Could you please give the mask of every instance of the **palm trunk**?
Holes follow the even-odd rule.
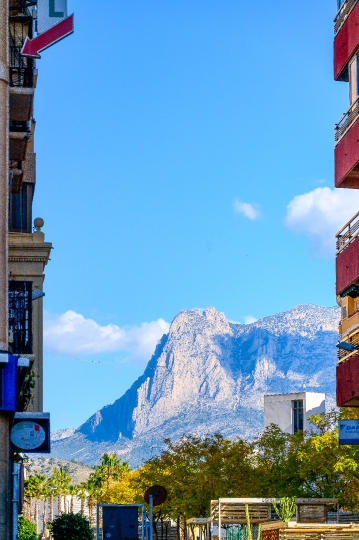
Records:
[[[58,505],[57,512],[58,510],[58,515],[60,515],[62,511],[62,495],[60,492],[58,495],[57,507]]]
[[[63,501],[64,513],[68,513],[67,501],[67,497],[65,494],[63,497]]]
[[[33,511],[32,513],[33,503],[32,496],[30,496],[29,499],[29,518],[31,522],[33,518]]]
[[[46,531],[47,515],[47,499],[44,500],[43,516],[42,531],[43,537],[47,536],[46,535]]]
[[[53,520],[53,512],[54,498],[53,494],[51,491],[49,503],[50,503],[50,522],[54,521]]]
[[[90,525],[92,525],[93,517],[93,513],[94,501],[91,495],[88,500],[89,516]]]
[[[39,515],[40,503],[40,499],[36,498],[35,505],[35,519],[36,531],[38,531],[38,525]]]
[[[71,495],[70,504],[70,513],[73,513],[74,511],[74,495]]]

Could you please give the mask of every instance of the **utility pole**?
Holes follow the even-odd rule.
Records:
[[[8,153],[9,137],[8,133],[9,127],[9,57],[8,36],[9,0],[0,0],[0,351],[8,351],[8,204],[9,174]],[[0,411],[0,540],[10,540],[11,536],[11,475],[9,429],[9,413]]]

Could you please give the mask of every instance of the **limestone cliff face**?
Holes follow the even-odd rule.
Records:
[[[53,454],[63,458],[74,452],[81,461],[95,461],[104,450],[115,450],[136,464],[149,455],[149,448],[159,448],[164,437],[176,438],[185,433],[203,434],[218,431],[227,436],[253,437],[261,430],[263,414],[263,394],[304,390],[325,392],[334,395],[335,361],[335,345],[337,338],[338,309],[306,305],[294,308],[288,312],[268,317],[249,325],[230,323],[224,315],[213,308],[184,311],[178,314],[172,323],[168,334],[161,339],[143,374],[121,398],[97,412],[71,435],[53,442]]]

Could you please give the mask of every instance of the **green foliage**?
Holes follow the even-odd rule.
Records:
[[[249,497],[282,498],[282,502],[276,510],[281,520],[287,521],[294,512],[293,498],[298,497],[336,498],[343,509],[359,511],[359,446],[338,446],[337,417],[352,418],[359,415],[359,410],[342,410],[339,414],[335,411],[310,417],[315,429],[290,435],[283,432],[274,424],[267,427],[257,439],[251,442],[238,439],[230,441],[219,434],[203,437],[188,435],[175,442],[165,440],[165,448],[160,455],[152,457],[137,470],[131,471],[127,463],[122,461],[116,454],[105,454],[86,482],[76,487],[70,487],[71,478],[66,469],[55,469],[50,481],[53,494],[58,496],[77,491],[82,501],[87,500],[92,518],[96,502],[116,504],[142,503],[144,491],[152,485],[161,484],[167,489],[168,497],[165,503],[154,508],[153,515],[154,523],[174,519],[184,532],[186,518],[194,517],[208,517],[210,510],[210,501],[220,498],[239,497]],[[31,478],[26,482],[26,498],[39,498],[40,492],[46,496],[46,484],[40,476]],[[257,528],[253,525],[248,533],[257,536]]]
[[[54,540],[93,540],[94,537],[88,519],[80,514],[69,513],[67,514],[61,514],[54,519],[48,526]]]
[[[36,531],[36,527],[34,523],[22,516],[19,516],[18,521],[18,540],[36,540],[40,539]]]
[[[280,520],[281,521],[286,522],[290,520],[294,513],[296,508],[295,499],[294,497],[291,498],[287,497],[283,497],[280,502],[279,507],[275,502],[274,505],[273,504],[276,513]]]

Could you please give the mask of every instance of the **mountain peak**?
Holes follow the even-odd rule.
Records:
[[[53,442],[54,455],[66,458],[70,453],[79,452],[78,459],[94,462],[103,451],[116,451],[134,464],[140,463],[154,444],[158,448],[164,437],[178,438],[184,433],[202,434],[220,432],[226,436],[254,437],[262,428],[263,414],[263,395],[269,393],[286,393],[306,390],[334,394],[337,330],[339,308],[325,308],[309,304],[296,306],[289,311],[266,317],[248,325],[229,322],[223,313],[213,307],[181,311],[174,319],[167,334],[162,337],[144,373],[120,399],[97,412],[72,435]]]

